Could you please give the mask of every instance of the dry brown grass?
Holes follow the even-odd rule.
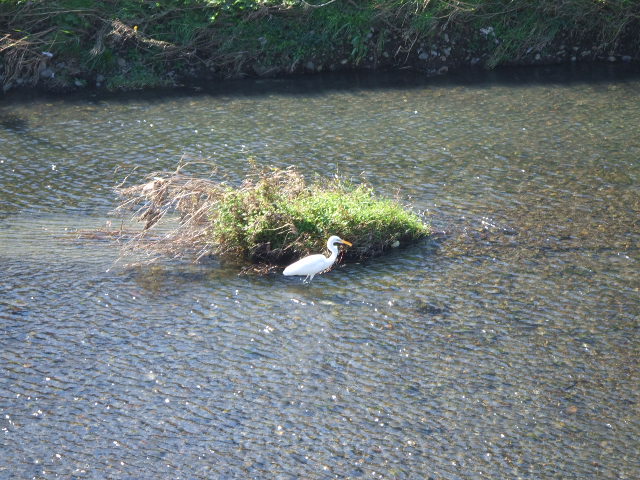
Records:
[[[5,69],[2,84],[4,90],[19,79],[35,86],[40,78],[40,73],[45,69],[49,58],[43,51],[46,44],[42,39],[54,29],[48,29],[35,35],[29,36],[24,36],[17,33],[7,33],[0,37],[0,55],[4,60]]]
[[[190,163],[182,163],[173,171],[162,171],[149,174],[145,183],[128,187],[118,186],[116,191],[122,200],[115,212],[121,213],[133,211],[134,220],[145,223],[140,231],[123,242],[123,253],[135,251],[144,253],[149,258],[153,260],[161,256],[177,257],[192,256],[197,260],[213,253],[213,247],[207,240],[207,235],[210,224],[209,212],[221,197],[225,185],[207,178],[198,178],[182,172]],[[166,228],[153,228],[159,225]]]

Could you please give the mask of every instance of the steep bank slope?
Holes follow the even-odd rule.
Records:
[[[461,66],[476,65],[490,68],[505,64],[533,64],[588,61],[637,62],[640,58],[640,2],[636,0],[538,0],[470,0],[463,2],[444,0],[332,0],[314,5],[303,0],[170,0],[159,3],[145,0],[115,0],[96,2],[85,0],[64,0],[48,1],[0,0],[0,81],[4,90],[29,85],[53,89],[66,89],[98,86],[113,89],[130,89],[183,84],[190,81],[359,68],[412,68],[431,74],[442,74]]]

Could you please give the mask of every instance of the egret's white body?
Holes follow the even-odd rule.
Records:
[[[327,248],[332,252],[328,258],[321,254],[310,255],[299,260],[285,268],[283,274],[287,276],[296,275],[306,275],[305,281],[311,281],[315,275],[330,268],[336,260],[338,255],[338,249],[337,244],[344,244],[349,246],[353,245],[350,242],[343,240],[339,237],[334,235],[329,238],[327,244]]]

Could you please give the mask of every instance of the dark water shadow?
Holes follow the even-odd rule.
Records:
[[[0,127],[11,132],[18,133],[25,133],[28,129],[28,122],[26,119],[10,113],[5,113],[0,110]]]
[[[103,101],[126,103],[132,101],[161,101],[167,98],[186,97],[197,95],[216,97],[235,96],[256,97],[272,95],[305,96],[321,95],[329,92],[346,91],[350,92],[379,90],[412,89],[422,89],[432,87],[484,87],[488,84],[506,86],[561,84],[570,85],[632,81],[640,78],[640,64],[626,63],[580,63],[560,65],[501,67],[491,70],[470,67],[455,71],[445,76],[429,77],[423,72],[412,70],[331,72],[312,74],[302,74],[273,78],[252,78],[233,80],[198,80],[181,87],[151,89],[142,91],[122,92],[110,92],[90,89],[76,92],[60,93],[35,90],[16,90],[4,95],[3,102],[5,106],[39,100],[53,99],[71,104],[99,103]]]
[[[3,105],[0,109],[0,131],[4,130],[10,134],[16,135],[19,139],[30,141],[64,151],[68,150],[66,147],[58,143],[53,142],[49,139],[38,135],[33,135],[31,132],[32,128],[28,119],[15,114],[11,112],[4,111],[2,107],[6,109],[10,106]]]

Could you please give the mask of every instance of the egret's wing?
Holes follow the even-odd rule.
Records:
[[[321,254],[315,254],[303,258],[285,268],[283,275],[310,275],[318,273],[324,270],[330,266],[327,258]]]

